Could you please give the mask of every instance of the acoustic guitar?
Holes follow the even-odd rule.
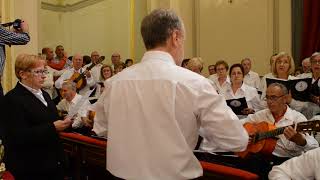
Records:
[[[78,92],[85,87],[87,83],[86,80],[84,72],[82,73],[75,73],[71,76],[70,80],[74,82],[75,83],[76,83],[77,92]],[[90,71],[94,66],[102,62],[105,58],[105,56],[101,56],[97,61],[96,64],[92,63],[91,65],[86,68],[86,71]]]
[[[266,122],[262,122],[255,124],[249,123],[245,123],[243,127],[247,130],[248,134],[254,134],[249,136],[252,138],[250,145],[249,143],[245,151],[236,153],[239,157],[243,158],[247,157],[250,153],[260,153],[264,155],[269,156],[271,155],[274,149],[277,142],[276,136],[283,134],[284,129],[289,126],[277,128],[272,124],[270,124]],[[312,121],[308,121],[297,123],[296,131],[299,132],[319,132],[320,130],[320,120],[314,120]]]

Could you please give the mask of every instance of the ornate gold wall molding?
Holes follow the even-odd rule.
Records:
[[[73,4],[59,5],[58,3],[58,5],[45,2],[41,2],[41,8],[47,10],[59,12],[71,12],[87,7],[103,1],[106,1],[104,0],[84,0],[77,2]]]

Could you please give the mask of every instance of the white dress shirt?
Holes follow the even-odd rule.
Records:
[[[320,148],[316,148],[305,153],[298,157],[295,157],[291,159],[286,161],[280,165],[278,166],[274,166],[268,176],[270,180],[320,180]]]
[[[74,68],[69,69],[65,70],[63,74],[55,81],[55,86],[57,89],[61,89],[62,87],[63,82],[71,78],[74,73],[77,72],[81,74],[81,73],[85,71],[85,70],[86,69],[82,68],[77,71],[74,70]],[[85,87],[79,92],[80,95],[84,95],[87,91],[89,91],[91,86],[94,86],[95,83],[92,75],[89,79],[88,76],[86,79],[87,83]]]
[[[256,112],[262,109],[266,108],[266,106],[262,105],[258,94],[256,89],[245,84],[242,84],[241,88],[238,89],[235,94],[233,92],[230,85],[222,92],[221,93],[222,96],[224,96],[225,100],[243,98],[241,97],[245,97],[247,102],[248,108],[254,109]],[[211,143],[207,140],[204,138],[199,148],[200,150],[208,152],[222,152],[224,151],[218,148],[220,147],[216,147],[216,145]],[[241,119],[247,117],[246,115],[237,115],[239,119]],[[202,132],[202,131],[203,130],[199,131]]]
[[[261,81],[259,76],[258,73],[251,71],[249,71],[248,74],[247,73],[244,77],[244,80],[243,80],[245,84],[246,84],[257,89],[259,89],[261,85],[260,84]]]
[[[34,96],[38,99],[46,106],[47,106],[47,103],[44,97],[43,98],[43,94],[41,90],[42,89],[37,90],[30,87],[26,85],[21,82],[19,82],[19,83],[33,94],[34,94]]]
[[[46,75],[45,81],[44,81],[42,89],[45,90],[50,96],[52,100],[54,98],[57,97],[57,93],[55,88],[54,85],[54,77],[59,76],[65,71],[63,70],[61,70],[59,71],[50,67],[51,66],[47,66],[45,67],[48,72]]]
[[[212,81],[217,78],[217,74],[213,74],[209,76],[208,75],[208,79],[210,79]]]
[[[296,123],[307,121],[307,119],[300,113],[294,110],[293,110],[287,106],[287,109],[284,115],[279,121],[275,123],[275,120],[270,110],[269,109],[265,109],[258,112],[254,114],[250,114],[246,119],[240,120],[244,123],[250,122],[251,123],[258,123],[263,121],[267,122],[271,124],[275,124],[276,127],[282,127],[292,125]],[[319,145],[317,141],[311,136],[307,134],[304,135],[305,138],[307,142],[308,143],[304,146],[300,146],[290,141],[282,134],[278,136],[278,138],[277,143],[274,150],[272,154],[279,157],[292,157],[299,156],[302,152],[319,147]]]
[[[51,100],[53,97],[53,95],[55,90],[54,85],[54,81],[53,72],[51,67],[47,66],[46,68],[48,72],[46,75],[46,77],[43,84],[42,89],[47,92],[50,96]]]
[[[298,78],[311,78],[312,77],[312,73],[303,73],[296,76]]]
[[[148,51],[144,55],[140,63],[125,69],[120,73],[105,81],[105,89],[95,106],[97,119],[94,124],[94,130],[99,135],[108,135],[107,158],[107,169],[114,175],[124,179],[146,179],[150,180],[157,179],[192,179],[202,175],[202,169],[200,163],[194,155],[193,150],[197,144],[199,127],[203,128],[204,136],[221,149],[240,151],[246,148],[248,141],[248,135],[235,114],[227,106],[223,97],[217,94],[206,78],[189,70],[176,65],[171,55],[162,51]]]
[[[212,84],[216,90],[219,94],[227,89],[230,84],[231,84],[229,76],[228,75],[225,81],[221,86],[220,83],[218,79],[218,76],[213,76],[210,80],[214,83]]]
[[[72,124],[72,128],[78,128],[83,126],[83,121],[82,123],[81,117],[87,117],[88,112],[90,105],[91,105],[89,101],[86,101],[79,110],[75,119],[74,120]],[[74,106],[81,100],[82,96],[78,94],[76,94],[74,98],[73,98],[71,102],[70,102],[65,99],[63,99],[59,102],[57,106],[56,106],[58,110],[63,111],[69,112],[70,109]]]
[[[100,64],[96,64],[95,67],[94,65],[90,71],[91,74],[95,83],[99,82],[100,81],[101,71],[100,73],[101,68],[103,65],[102,63],[98,63]],[[85,71],[90,65],[91,67],[92,63],[91,63],[84,66]]]

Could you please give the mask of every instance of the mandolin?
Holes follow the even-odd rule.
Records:
[[[250,123],[245,123],[243,127],[247,130],[248,134],[254,134],[249,136],[252,138],[250,145],[249,143],[245,151],[236,153],[239,157],[243,158],[247,157],[250,153],[260,153],[268,156],[272,153],[274,149],[277,142],[276,136],[283,134],[284,130],[288,126],[277,128],[272,124],[270,124],[266,122],[261,122],[256,124]],[[320,130],[320,120],[314,120],[312,121],[308,121],[297,123],[296,127],[296,131],[299,132],[319,132]]]
[[[75,84],[76,82],[77,92],[78,92],[85,87],[87,83],[86,80],[84,71],[83,73],[75,73],[71,76],[70,80],[72,80]],[[105,56],[101,56],[97,61],[96,64],[92,63],[91,65],[86,68],[86,71],[90,71],[94,66],[102,62],[105,58]]]

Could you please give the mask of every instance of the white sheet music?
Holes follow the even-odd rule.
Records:
[[[69,111],[68,115],[65,117],[69,118],[72,118],[77,114],[80,109],[85,103],[89,98],[90,94],[96,89],[94,87],[94,89],[87,91],[78,102],[78,103],[73,106]]]

